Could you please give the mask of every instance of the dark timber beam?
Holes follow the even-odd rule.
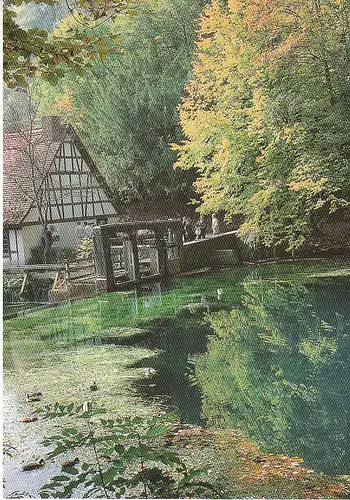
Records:
[[[123,244],[124,256],[125,269],[127,277],[131,280],[140,281],[141,277],[137,244],[137,240],[136,231],[125,233],[124,238]]]
[[[103,233],[110,238],[114,238],[116,233],[129,233],[135,231],[148,229],[152,231],[158,230],[166,234],[167,229],[171,228],[175,230],[181,231],[182,225],[180,218],[175,220],[166,220],[146,221],[124,222],[125,223],[107,224],[101,226]]]
[[[99,286],[107,291],[115,291],[115,282],[113,268],[113,263],[111,258],[110,249],[110,245],[109,238],[102,232],[102,227],[95,227],[93,230],[93,241],[94,251],[96,270],[96,275]]]
[[[113,268],[113,264],[111,256],[111,242],[116,239],[117,235],[123,234],[123,251],[126,277],[129,283],[137,284],[144,280],[145,277],[141,277],[138,247],[137,232],[141,230],[148,230],[153,232],[154,236],[151,240],[150,249],[150,264],[152,275],[146,278],[159,277],[162,278],[168,276],[168,246],[169,248],[169,256],[174,258],[175,254],[179,257],[182,244],[182,223],[180,219],[171,220],[142,221],[128,222],[113,224],[106,224],[94,228],[93,233],[93,238],[96,269],[97,282],[100,287],[107,291],[115,291],[117,286]]]

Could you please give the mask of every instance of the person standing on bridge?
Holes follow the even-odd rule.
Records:
[[[195,226],[196,230],[197,239],[203,239],[206,237],[207,225],[205,220],[204,215],[201,215]]]
[[[183,234],[184,242],[188,242],[194,240],[195,238],[195,233],[193,225],[191,221],[188,217],[184,216],[182,220],[182,221]]]
[[[215,235],[220,234],[220,226],[218,218],[216,214],[212,214],[212,234]]]

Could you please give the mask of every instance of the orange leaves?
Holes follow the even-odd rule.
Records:
[[[327,492],[332,496],[338,496],[342,494],[346,490],[347,486],[343,483],[339,482],[341,483],[334,483],[330,485],[327,489]]]
[[[186,450],[196,451],[205,447],[207,451],[207,460],[211,468],[224,466],[223,472],[227,489],[227,497],[248,498],[348,498],[348,488],[349,480],[344,478],[330,477],[324,474],[318,474],[304,466],[303,458],[296,456],[292,457],[282,454],[263,453],[255,443],[243,438],[242,434],[230,429],[220,430],[212,428],[190,428],[176,431],[173,436],[172,444]],[[214,455],[210,455],[212,449],[221,460],[217,463]]]
[[[240,454],[240,458],[247,459],[249,460],[249,466],[246,470],[246,473],[240,477],[241,480],[254,485],[257,482],[267,484],[277,479],[298,481],[309,476],[310,472],[307,468],[301,466],[304,460],[300,457],[290,457],[280,454],[271,454],[257,453],[257,448],[256,445],[253,454],[254,456],[247,457],[246,453]],[[242,450],[239,447],[239,452]]]
[[[306,181],[294,182],[296,181],[289,183],[289,190],[297,192],[303,189],[308,189],[314,185],[314,182],[310,180],[304,180]]]
[[[332,483],[329,485],[324,485],[323,487],[317,486],[313,487],[311,490],[306,493],[305,498],[309,499],[313,499],[323,497],[337,498],[346,496],[348,491],[348,487],[343,482],[338,482],[336,483]]]

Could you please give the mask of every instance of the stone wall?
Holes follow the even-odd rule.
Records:
[[[197,240],[190,242],[184,244],[182,248],[182,271],[188,271],[208,267],[219,267],[223,264],[222,259],[229,258],[232,263],[241,261],[240,249],[238,247],[238,239],[235,232],[230,232],[211,237],[201,240]],[[227,252],[225,258],[220,251],[233,250],[230,257],[228,256]]]

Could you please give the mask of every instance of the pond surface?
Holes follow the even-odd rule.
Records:
[[[60,468],[58,462],[51,462],[37,472],[20,472],[24,463],[45,455],[45,450],[40,443],[43,437],[54,433],[52,421],[38,421],[26,424],[18,422],[18,418],[30,414],[31,406],[25,402],[25,393],[40,389],[44,396],[41,404],[93,400],[103,404],[112,415],[147,415],[156,413],[161,409],[175,409],[184,422],[240,429],[251,439],[259,443],[264,451],[301,456],[312,469],[324,472],[350,474],[350,262],[343,261],[313,261],[240,267],[214,274],[175,279],[165,288],[157,285],[139,292],[109,294],[48,309],[4,322],[4,444],[13,446],[12,457],[5,457],[6,495],[17,490],[35,495],[47,479]],[[88,388],[95,380],[99,390],[91,393]]]

